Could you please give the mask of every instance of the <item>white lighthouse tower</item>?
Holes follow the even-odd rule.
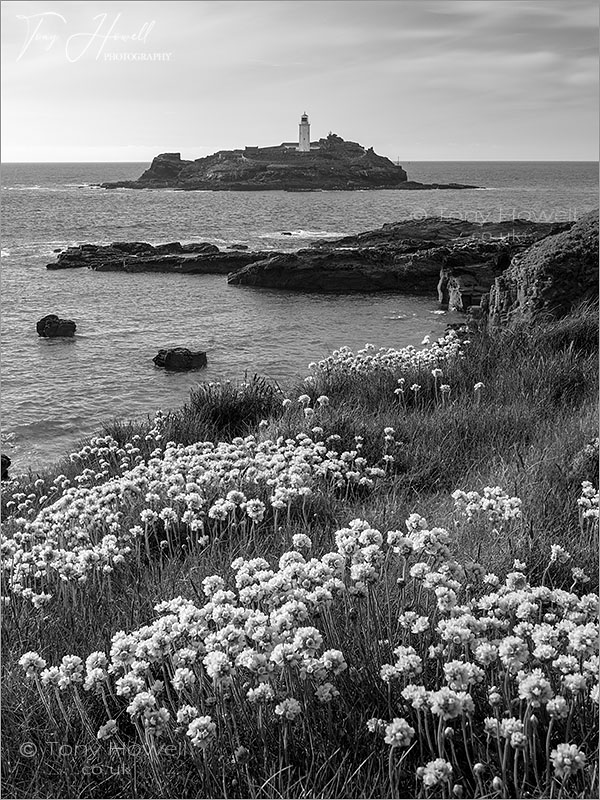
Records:
[[[310,126],[306,112],[301,115],[301,120],[299,126],[299,140],[298,151],[305,152],[310,151]]]

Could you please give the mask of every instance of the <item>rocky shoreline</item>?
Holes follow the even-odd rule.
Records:
[[[131,273],[162,272],[177,274],[226,274],[228,284],[281,289],[289,291],[344,293],[392,291],[437,297],[442,307],[481,314],[489,310],[490,321],[499,322],[517,314],[531,315],[547,309],[562,313],[578,300],[597,296],[598,213],[592,212],[576,222],[544,223],[517,219],[485,224],[437,217],[386,224],[379,229],[331,240],[317,240],[309,247],[290,252],[241,250],[236,244],[224,252],[212,243],[168,243],[155,246],[140,242],[117,242],[107,246],[86,244],[63,251],[47,268],[53,270],[87,267],[97,271],[119,271]]]

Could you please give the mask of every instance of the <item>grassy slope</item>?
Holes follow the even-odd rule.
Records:
[[[597,308],[587,305],[561,321],[471,337],[467,358],[446,369],[442,380],[452,388],[448,402],[436,400],[433,379],[421,390],[417,403],[407,391],[407,409],[394,394],[396,378],[320,377],[312,387],[302,383],[288,394],[328,395],[331,403],[318,420],[325,437],[335,432],[350,449],[356,435],[364,437],[363,454],[376,460],[382,451],[382,428],[395,428],[394,465],[376,492],[355,498],[331,497],[315,506],[309,528],[293,523],[284,534],[287,542],[295,531],[309,532],[318,554],[332,548],[332,533],[355,517],[366,519],[382,531],[404,527],[404,519],[415,509],[434,524],[446,524],[452,510],[451,490],[498,485],[523,499],[527,535],[517,540],[481,531],[481,537],[461,536],[457,559],[474,558],[499,574],[509,569],[515,556],[527,560],[533,577],[540,577],[550,543],[563,544],[590,575],[597,575],[597,551],[581,533],[575,505],[583,479],[598,485],[597,458],[583,449],[597,436]],[[192,555],[171,561],[160,571],[145,567],[115,580],[113,598],[97,596],[91,617],[75,609],[67,614],[32,615],[15,624],[10,614],[3,615],[3,657],[4,795],[8,797],[49,797],[156,796],[152,775],[135,767],[135,757],[127,758],[124,771],[99,778],[85,773],[85,753],[40,760],[19,756],[22,741],[48,741],[53,737],[43,710],[16,665],[21,653],[36,649],[52,664],[68,653],[84,654],[108,647],[114,631],[140,626],[153,618],[153,604],[179,594],[193,598],[203,576],[226,572],[234,556],[277,558],[282,550],[271,534],[253,552],[239,541],[222,552],[212,550],[200,563]],[[201,440],[220,440],[260,429],[265,437],[292,436],[315,425],[298,413],[282,412],[279,391],[257,380],[241,393],[233,386],[209,387],[199,391],[185,408],[168,419],[166,438],[186,443]],[[317,758],[299,786],[286,786],[289,796],[386,796],[386,776],[371,760],[364,766],[364,746],[340,732],[340,746],[350,754],[348,761],[333,760],[330,768]],[[193,796],[198,789],[173,761],[166,764],[164,780],[171,796]],[[3,494],[3,511],[14,492],[41,493],[31,485],[38,475],[12,482]],[[144,425],[112,425],[109,432],[123,443],[144,430]],[[42,476],[48,484],[59,472],[72,479],[82,467],[67,461]],[[362,703],[377,702],[377,690],[367,682],[362,688]],[[484,383],[480,403],[474,401],[473,385]],[[349,710],[347,720],[363,720],[359,709]],[[77,728],[69,733],[70,743],[79,741]],[[267,785],[264,795],[277,796],[277,789]]]

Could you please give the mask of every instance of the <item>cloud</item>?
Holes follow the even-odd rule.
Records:
[[[570,139],[593,158],[597,145],[593,114],[597,104],[597,7],[587,0],[493,0],[401,0],[290,2],[144,2],[19,0],[2,4],[3,140],[5,159],[18,147],[56,154],[62,147],[123,148],[135,144],[146,160],[148,147],[162,141],[179,150],[195,147],[200,155],[207,142],[216,142],[215,149],[288,140],[296,135],[299,114],[306,108],[317,136],[331,130],[366,144],[429,142],[447,128],[452,141],[465,140],[476,126],[481,151],[514,153],[531,146],[543,127],[557,157],[570,151]],[[101,13],[124,40],[93,40],[88,51],[74,63],[65,56],[67,37],[94,31]],[[58,40],[35,40],[20,59],[26,24],[16,16],[48,12],[63,14],[68,25],[48,18],[42,31]],[[171,53],[168,62],[105,61],[107,52]],[[128,38],[153,22],[145,41]]]

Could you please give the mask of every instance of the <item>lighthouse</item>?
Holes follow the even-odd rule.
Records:
[[[304,112],[301,117],[299,128],[299,140],[298,151],[305,152],[310,151],[310,126],[306,112]]]

